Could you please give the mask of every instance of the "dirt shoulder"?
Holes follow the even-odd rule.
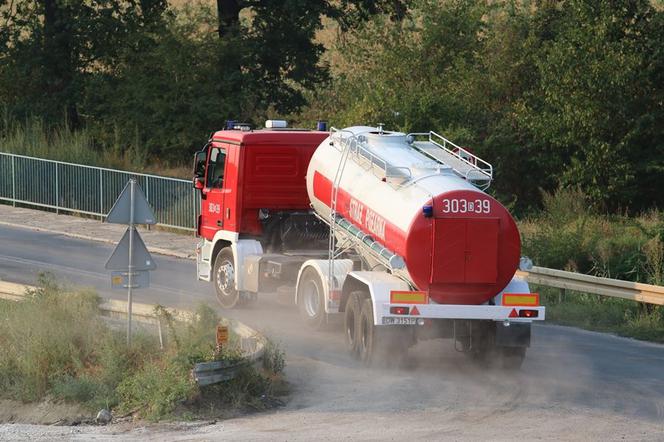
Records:
[[[18,401],[8,400],[0,400],[0,424],[17,423],[47,425],[77,425],[84,422],[92,422],[93,418],[89,411],[78,405],[74,404],[60,403],[47,400],[36,403],[23,403]]]

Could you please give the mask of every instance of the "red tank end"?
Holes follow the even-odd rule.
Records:
[[[470,190],[458,190],[436,196],[432,202],[432,214],[428,217],[421,213],[415,216],[407,233],[403,255],[413,281],[420,290],[427,290],[434,302],[450,304],[482,304],[500,292],[509,282],[517,269],[520,256],[520,236],[516,225],[510,214],[498,201],[486,194]]]

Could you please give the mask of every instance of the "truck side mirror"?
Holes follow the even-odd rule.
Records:
[[[193,170],[193,174],[194,178],[204,178],[205,174],[207,155],[207,149],[205,149],[195,153],[194,157]]]
[[[195,190],[196,189],[201,190],[204,188],[204,184],[203,179],[202,177],[194,177],[193,181]]]

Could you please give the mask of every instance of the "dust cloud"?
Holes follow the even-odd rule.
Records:
[[[478,419],[484,416],[516,410],[571,406],[593,407],[598,385],[594,376],[595,367],[587,357],[569,349],[564,339],[551,340],[540,326],[535,328],[532,346],[521,370],[512,371],[482,368],[455,350],[452,339],[436,339],[421,341],[406,351],[395,348],[401,354],[388,356],[391,362],[401,357],[401,364],[375,362],[372,367],[365,367],[348,354],[343,341],[342,318],[337,314],[322,331],[311,330],[301,321],[294,305],[287,306],[276,300],[273,294],[261,294],[257,303],[246,308],[221,313],[247,323],[281,344],[286,352],[287,362],[286,374],[294,393],[288,407],[300,409],[306,408],[312,412],[407,412],[426,410],[452,411],[464,419]]]

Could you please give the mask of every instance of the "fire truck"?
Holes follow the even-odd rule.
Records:
[[[222,308],[230,309],[271,294],[286,294],[297,308],[305,324],[315,329],[324,326],[333,315],[342,315],[346,346],[351,355],[369,365],[375,360],[399,358],[421,338],[452,338],[455,348],[486,364],[520,367],[530,343],[532,322],[545,319],[545,309],[524,280],[514,275],[518,267],[529,264],[520,254],[520,236],[515,222],[504,206],[486,192],[493,178],[492,165],[435,132],[409,134],[365,126],[326,130],[291,129],[283,120],[267,120],[265,129],[253,130],[246,125],[231,123],[226,129],[214,133],[204,148],[195,154],[193,185],[200,191],[201,205],[197,226],[197,273],[200,280],[212,282]]]

